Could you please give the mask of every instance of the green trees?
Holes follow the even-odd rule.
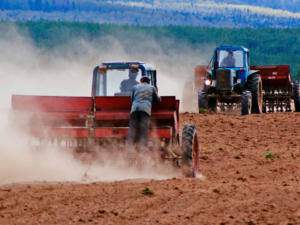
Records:
[[[129,51],[134,52],[138,50],[137,43],[149,42],[149,52],[151,47],[150,43],[154,41],[158,44],[163,52],[167,54],[173,54],[176,49],[178,53],[183,49],[188,49],[192,54],[197,55],[200,50],[204,52],[208,62],[215,46],[223,44],[236,45],[242,45],[249,48],[251,57],[250,60],[252,65],[281,64],[289,64],[291,67],[291,72],[293,77],[300,80],[300,29],[277,29],[273,28],[261,29],[251,29],[249,28],[237,29],[198,27],[168,26],[154,26],[126,25],[100,24],[86,23],[56,22],[44,22],[19,22],[15,23],[9,22],[0,22],[0,39],[2,34],[1,28],[5,27],[16,26],[20,32],[28,33],[38,47],[47,49],[51,49],[64,44],[74,38],[81,38],[96,43],[104,42],[105,37],[113,37],[119,41],[123,46],[130,46]],[[199,55],[199,63],[203,55]]]

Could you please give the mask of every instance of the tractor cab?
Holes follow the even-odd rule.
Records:
[[[219,91],[232,91],[235,89],[242,89],[247,80],[249,72],[249,51],[245,47],[239,46],[220,46],[215,49],[214,54],[212,60],[212,66],[211,64],[212,69],[209,73],[206,82],[205,80],[205,85],[215,88]]]
[[[132,92],[132,88],[139,83],[140,79],[145,76],[149,77],[153,86],[157,87],[156,80],[156,70],[149,64],[138,62],[104,62],[99,66],[95,67],[93,74],[92,96],[130,96]]]
[[[249,64],[248,61],[249,60],[248,55],[248,49],[241,47],[225,46],[221,46],[215,49],[214,57],[215,67],[217,69],[224,68],[228,68],[238,70],[242,69],[247,70]]]
[[[228,109],[231,110],[241,106],[243,116],[250,113],[260,113],[261,111],[262,100],[261,95],[261,83],[259,71],[249,69],[249,50],[242,46],[220,46],[215,49],[211,62],[211,70],[207,70],[208,73],[205,78],[204,87],[198,94],[198,102],[199,110],[202,108],[208,108],[214,111],[218,108],[224,111]]]

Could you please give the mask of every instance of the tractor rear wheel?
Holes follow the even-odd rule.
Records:
[[[260,76],[260,74],[255,74],[248,78],[248,82],[247,86],[249,91],[251,91],[252,97],[252,102],[251,113],[253,113],[260,114],[262,111],[262,82]]]
[[[196,177],[198,173],[199,167],[199,147],[197,134],[196,129],[197,128],[193,125],[189,124],[184,126],[182,134],[182,147],[181,145],[182,151],[182,163],[181,165],[183,174],[187,177]]]
[[[241,110],[242,115],[247,115],[251,113],[252,100],[252,96],[250,91],[244,91],[242,94],[241,108],[242,112]]]
[[[300,112],[300,92],[299,88],[300,88],[299,82],[294,82],[293,89],[293,94],[295,109],[296,112]]]

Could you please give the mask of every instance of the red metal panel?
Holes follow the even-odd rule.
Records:
[[[98,120],[128,120],[128,125],[129,123],[130,111],[126,112],[114,111],[100,111],[95,113],[95,119]]]
[[[179,125],[179,112],[180,100],[176,100],[176,109],[177,117],[178,127]]]
[[[130,97],[126,96],[116,96],[112,97],[96,97],[95,100],[96,109],[95,116],[95,120],[98,126],[109,127],[128,126],[129,122],[131,106],[131,102]],[[179,100],[176,100],[175,96],[163,96],[161,103],[153,103],[152,111],[151,120],[156,126],[171,126],[175,128],[174,115],[174,111],[176,114],[178,123],[179,119],[179,111],[178,113],[179,105]]]
[[[94,131],[95,132],[94,135],[95,137],[106,138],[124,138],[126,137],[128,132],[128,128],[116,127],[105,127],[101,128],[95,128]]]
[[[47,120],[82,120],[80,119],[85,120],[88,114],[89,113],[83,112],[37,112],[33,113],[32,112],[32,117],[36,119]]]
[[[82,138],[89,137],[89,129],[85,128],[70,128],[72,127],[66,128],[46,128],[38,127],[40,128],[35,127],[34,128],[30,128],[30,134],[35,137],[46,138],[52,138],[56,137],[57,138],[59,137],[64,138],[68,137],[69,138]]]
[[[114,111],[118,112],[119,111],[130,112],[131,106],[131,101],[129,96],[107,96],[105,97],[95,97],[95,103],[96,111],[110,111],[114,112]]]
[[[260,72],[261,80],[262,78],[263,89],[290,89],[292,88],[291,84],[290,67],[289,65],[266,65],[261,66],[251,66],[250,68],[253,70],[259,70]]]
[[[40,137],[67,137],[80,138],[89,136],[89,129],[85,127],[86,118],[92,111],[93,99],[89,97],[69,97],[47,96],[34,96],[12,95],[12,108],[17,111],[24,112],[29,116],[28,120],[31,127],[30,132],[33,136]],[[120,138],[125,138],[129,128],[115,127],[120,125],[120,120],[124,125],[122,126],[128,126],[131,106],[131,101],[129,97],[119,96],[114,97],[96,97],[95,102],[97,110],[95,116],[96,126],[104,126],[103,122],[107,120],[108,128],[95,128],[95,137]],[[158,128],[150,129],[150,136],[160,138],[172,138],[172,127],[177,129],[179,101],[173,96],[163,96],[161,103],[153,103],[153,110],[151,120]],[[167,128],[160,126],[170,126]]]
[[[94,131],[94,136],[100,138],[126,138],[129,128],[127,127],[105,127],[101,128],[95,128]],[[149,134],[150,138],[172,138],[172,128],[170,127],[166,127],[162,128],[154,128],[150,129]]]
[[[91,97],[74,97],[52,96],[40,96],[20,95],[12,95],[12,108],[15,110],[31,111],[56,112],[76,112],[80,111],[89,112],[91,111],[93,106]]]
[[[24,118],[30,125],[38,127],[39,126],[44,127],[44,129],[50,129],[50,127],[64,126],[68,126],[71,128],[75,126],[85,126],[87,115],[91,113],[92,109],[93,101],[91,97],[75,97],[41,96],[14,95],[13,95],[12,98],[12,109],[16,112],[21,114],[15,114],[16,116]]]
[[[130,112],[115,112],[99,111],[101,112],[96,112],[95,115],[96,120],[116,120],[118,119],[127,120],[129,121],[130,116]],[[173,116],[175,111],[168,111],[164,110],[166,111],[157,111],[152,113],[151,118],[152,119],[156,120],[159,119],[169,119],[173,120]]]
[[[16,110],[17,111],[13,111],[13,120],[12,120],[16,125],[22,127],[24,130],[29,125],[33,127],[44,127],[44,129],[46,129],[50,127],[84,127],[86,124],[88,114],[84,112],[31,112]]]
[[[122,111],[126,112],[131,110],[131,106],[132,104],[129,96],[114,96],[112,97],[96,97],[95,99],[95,103],[96,111]],[[161,102],[157,103],[153,102],[152,112],[154,112],[166,110],[177,110],[179,106],[176,100],[175,96],[162,96],[161,98]]]
[[[90,136],[89,133],[89,129],[87,128],[46,128],[36,127],[34,128],[30,128],[29,132],[33,137],[46,138],[86,138]],[[129,128],[127,127],[121,128],[123,127],[105,127],[101,128],[95,128],[94,131],[94,135],[92,135],[92,136],[100,138],[126,138]],[[163,128],[154,128],[150,129],[149,133],[149,137],[152,138],[172,138],[172,128],[170,127],[165,127]]]
[[[177,109],[177,105],[176,98],[175,96],[162,96],[161,98],[161,102],[157,103],[158,102],[153,102],[152,111],[153,112],[167,110],[175,110]]]
[[[171,111],[157,111],[152,113],[152,117],[156,119],[169,119],[173,120],[173,116],[175,111],[173,110],[174,111],[169,110]]]

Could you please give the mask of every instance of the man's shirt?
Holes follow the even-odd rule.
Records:
[[[143,84],[139,84],[133,87],[133,89],[131,97],[132,102],[131,113],[135,112],[136,111],[142,111],[146,113],[151,117],[152,101],[160,102],[160,98],[157,92],[156,88],[151,85],[146,83],[141,83]]]

